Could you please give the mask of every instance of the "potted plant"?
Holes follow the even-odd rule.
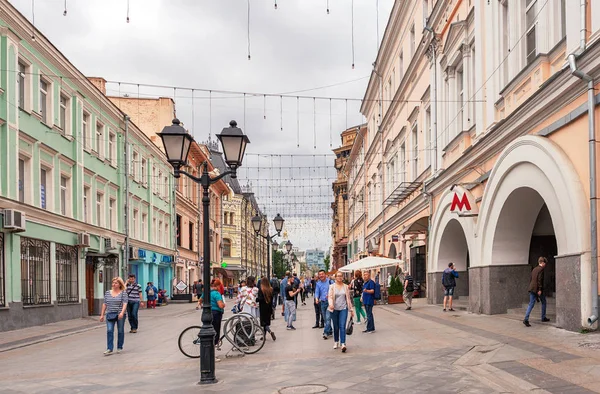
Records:
[[[388,304],[395,304],[404,302],[403,297],[403,285],[398,277],[392,277],[391,283],[388,289]]]

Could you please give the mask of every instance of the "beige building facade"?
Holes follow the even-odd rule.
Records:
[[[574,331],[588,326],[588,318],[598,314],[597,245],[595,198],[597,194],[595,146],[597,123],[589,119],[590,112],[597,113],[597,96],[589,89],[600,76],[600,3],[553,0],[500,1],[431,1],[395,2],[364,100],[362,111],[368,121],[368,131],[358,149],[356,142],[350,157],[350,189],[364,200],[364,239],[361,252],[401,257],[431,303],[440,303],[443,297],[441,274],[451,261],[460,273],[455,294],[475,313],[496,314],[520,310],[528,300],[527,286],[532,268],[540,256],[547,257],[544,290],[549,300],[549,315],[554,325]],[[351,242],[361,241],[359,228],[362,215],[351,216]]]

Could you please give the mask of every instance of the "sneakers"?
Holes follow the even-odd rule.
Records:
[[[548,322],[551,320],[545,317],[540,321],[544,322]]]
[[[119,348],[118,348],[116,353],[119,354],[124,350]]]
[[[326,340],[328,339],[328,335],[324,334],[323,335],[323,339]]]
[[[273,341],[276,341],[276,337],[275,333],[271,331],[270,334]]]
[[[341,346],[341,350],[344,354],[346,352],[347,348],[345,344],[342,344]]]
[[[456,311],[452,308],[451,308],[448,310],[453,312]]]
[[[339,345],[339,343],[338,342],[334,342],[333,349],[337,349]]]
[[[407,307],[406,310],[411,310],[412,308],[411,307]]]
[[[292,326],[288,326],[287,329],[288,330],[296,330],[296,328]]]
[[[376,330],[365,330],[361,332],[366,333],[368,333],[366,334],[372,333],[376,332],[374,331]]]
[[[354,323],[357,325],[361,325],[363,323],[359,321]]]
[[[530,327],[531,326],[528,320],[523,320],[523,324],[527,327]]]
[[[103,354],[105,355],[103,356],[108,356],[113,354],[113,352],[114,351],[110,350],[107,349]]]
[[[444,307],[443,312],[446,312],[446,308],[445,309]]]
[[[318,329],[319,327],[319,325],[315,325],[311,328],[314,329]]]
[[[137,329],[133,329],[129,332],[132,333],[137,333]]]

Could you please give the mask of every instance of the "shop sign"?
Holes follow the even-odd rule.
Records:
[[[460,186],[455,186],[452,190],[452,199],[450,209],[451,212],[463,217],[469,217],[478,215],[478,208],[476,200],[472,194],[467,190]]]
[[[175,287],[180,291],[185,291],[183,290],[187,289],[187,285],[182,281],[180,281]]]

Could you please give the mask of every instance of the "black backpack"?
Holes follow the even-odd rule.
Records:
[[[408,281],[406,288],[406,290],[409,294],[410,293],[414,291],[414,285],[412,276],[408,276],[404,279]]]
[[[280,285],[278,280],[274,278],[272,279],[271,280],[271,285],[273,289],[274,292],[278,293],[280,290]]]

